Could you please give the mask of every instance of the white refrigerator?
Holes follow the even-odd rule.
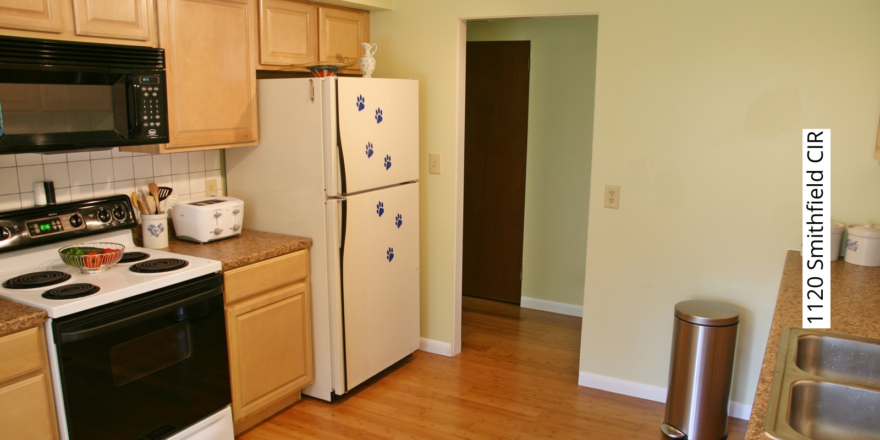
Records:
[[[227,195],[246,200],[247,229],[311,237],[310,261],[315,383],[302,392],[324,400],[343,394],[417,350],[420,344],[419,275],[419,208],[418,159],[419,125],[418,86],[417,80],[342,78],[290,78],[258,80],[260,143],[257,147],[226,149]]]

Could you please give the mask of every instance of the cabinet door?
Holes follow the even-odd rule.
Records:
[[[229,344],[233,418],[238,421],[273,404],[278,401],[298,392],[313,381],[314,374],[312,365],[310,303],[308,283],[299,283],[279,288],[226,309]]]
[[[59,33],[63,32],[63,27],[60,0],[0,0],[0,27],[4,28]]]
[[[256,96],[256,60],[254,54],[255,0],[169,0],[159,3],[160,43],[166,50],[166,70],[170,137],[171,142],[166,148],[172,152],[191,147],[206,147],[221,148],[256,145],[258,136]]]
[[[150,39],[149,10],[147,0],[73,0],[75,31],[76,35],[114,38],[146,41]]]
[[[44,374],[40,374],[8,385],[0,388],[0,424],[3,428],[3,438],[15,439],[44,440],[56,439],[54,408],[48,399],[49,391],[47,387],[48,381]]]
[[[260,46],[260,64],[283,66],[313,62],[318,60],[318,7],[313,5],[297,3],[286,0],[260,0],[260,19],[259,24]]]
[[[322,7],[319,10],[319,60],[330,62],[357,62],[364,53],[361,43],[368,42],[370,37],[369,28],[369,16],[368,12]],[[360,73],[359,66],[353,65],[352,67],[341,71],[345,73]]]

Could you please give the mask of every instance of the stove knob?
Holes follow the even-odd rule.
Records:
[[[74,214],[69,219],[69,224],[75,228],[77,228],[82,225],[83,221],[81,216]]]
[[[106,223],[110,220],[111,216],[110,212],[103,208],[102,208],[98,211],[97,215],[99,220]]]
[[[126,217],[126,213],[121,207],[117,206],[113,209],[112,213],[114,218],[120,221],[124,220]]]
[[[233,225],[232,229],[234,230],[232,231],[237,231],[242,227],[238,224],[234,224],[236,225]]]
[[[219,228],[215,228],[213,232],[215,235],[219,235],[223,230]]]
[[[8,239],[11,235],[9,230],[5,227],[0,227],[0,241],[2,241]]]

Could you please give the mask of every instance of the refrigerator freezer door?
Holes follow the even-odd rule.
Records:
[[[334,257],[338,248],[328,255],[327,221],[325,216],[324,175],[322,143],[324,134],[322,127],[324,114],[319,79],[270,79],[258,81],[260,128],[260,146],[226,150],[226,175],[228,195],[246,200],[247,229],[308,237],[314,242],[310,250],[310,279],[312,294],[312,313],[315,371],[315,383],[304,390],[304,394],[330,401],[333,392],[331,350],[331,309],[334,305],[329,290],[328,257]],[[314,102],[310,97],[314,90]]]
[[[339,142],[342,147],[347,194],[419,179],[419,129],[418,80],[347,78],[337,78],[337,100],[338,106]]]
[[[348,197],[346,205],[342,266],[342,297],[344,314],[346,389],[349,390],[417,350],[420,344],[419,273],[419,201],[418,184],[413,183]]]

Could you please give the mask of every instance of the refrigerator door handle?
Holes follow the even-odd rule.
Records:
[[[314,84],[313,79],[311,79],[309,80],[310,88],[310,98],[312,103],[314,103],[315,99],[314,88]]]

